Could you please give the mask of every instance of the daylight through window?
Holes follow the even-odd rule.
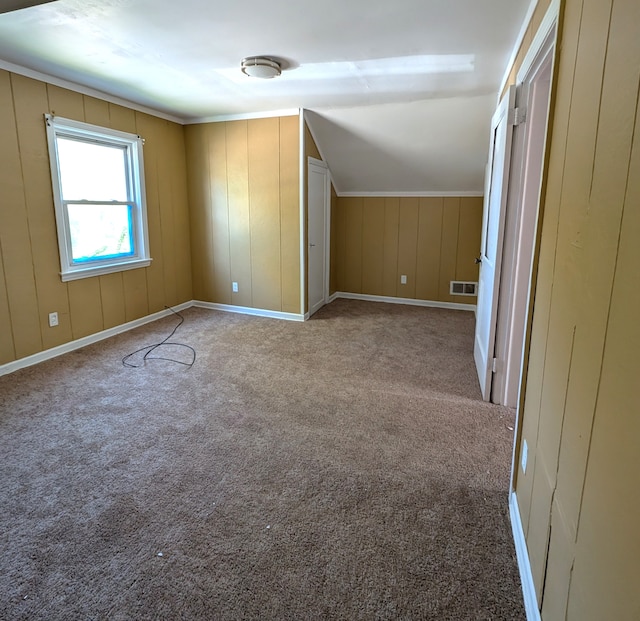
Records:
[[[149,256],[142,155],[142,141],[138,136],[45,114],[48,139],[61,265],[61,278],[65,281],[122,270],[148,266],[151,261]]]

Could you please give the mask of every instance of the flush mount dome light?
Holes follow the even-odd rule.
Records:
[[[270,79],[281,75],[281,65],[277,62],[269,58],[258,56],[244,58],[241,62],[241,71],[246,75],[250,77],[265,79]]]

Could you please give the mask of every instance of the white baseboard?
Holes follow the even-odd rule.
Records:
[[[170,315],[172,310],[166,309],[155,313],[61,345],[5,364],[0,366],[0,376],[6,375],[21,369],[53,358],[122,333]],[[284,320],[304,322],[308,318],[308,314],[298,314],[192,300],[173,307],[176,312],[193,306],[208,309]],[[471,311],[475,311],[475,305],[469,305],[380,296],[375,296],[336,292],[329,297],[328,303],[338,298],[356,299],[369,301],[445,308]]]
[[[172,314],[172,310],[166,309],[147,316],[69,342],[5,364],[0,366],[0,376],[14,372],[22,368],[28,367],[111,337],[154,321]],[[193,302],[189,301],[171,308],[175,311],[180,311],[188,308],[192,306]]]
[[[516,493],[512,491],[509,503],[512,528],[522,588],[527,621],[541,621],[534,584],[525,537],[520,516],[517,500]]]
[[[412,298],[404,298],[351,293],[345,292],[335,292],[329,299],[330,302],[338,298],[359,300],[377,302],[418,306],[460,310],[475,312],[476,305],[414,299]]]
[[[196,307],[204,308],[208,309],[241,314],[294,321],[304,321],[304,315],[300,314],[283,312],[246,307],[199,301],[193,301],[192,305]]]

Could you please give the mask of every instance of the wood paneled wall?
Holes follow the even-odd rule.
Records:
[[[300,277],[299,116],[190,125],[185,128],[187,151],[189,197],[191,209],[191,230],[194,298],[203,301],[293,313],[301,313]],[[232,292],[232,282],[238,282],[238,292]]]
[[[479,255],[483,201],[481,197],[438,197],[424,198],[402,197],[338,197],[335,216],[335,247],[336,251],[335,286],[337,291],[352,293],[469,304],[476,304],[476,297],[449,295],[451,280],[478,281],[478,269],[473,259]],[[407,284],[401,284],[401,275],[407,275]]]
[[[635,0],[566,0],[563,4],[556,84],[529,360],[522,416],[522,437],[528,444],[528,466],[525,474],[518,465],[516,491],[543,620],[570,619],[585,621],[640,618],[640,592],[636,586],[640,571],[640,538],[637,531],[640,514],[640,419],[636,383],[640,375],[640,324],[637,318],[640,301],[640,247],[637,241],[640,236],[640,36],[640,4]]]
[[[189,226],[183,129],[180,125],[39,81],[0,70],[0,293],[0,365],[144,316],[192,298]],[[47,113],[139,134],[145,139],[144,153],[150,248],[153,262],[150,267],[62,283],[59,274],[60,270],[47,143],[43,114]],[[59,327],[48,327],[48,312],[59,313]]]

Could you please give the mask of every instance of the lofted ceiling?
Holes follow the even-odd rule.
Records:
[[[224,2],[217,0],[72,0],[43,1],[3,0],[0,10],[0,68],[31,71],[131,102],[185,123],[302,108],[308,110],[307,119],[340,193],[431,194],[482,193],[488,142],[489,123],[506,66],[532,0],[397,0],[391,3],[366,0],[325,0],[324,4],[300,0]],[[283,75],[270,81],[250,78],[240,72],[240,60],[251,55],[265,55],[282,63]]]

